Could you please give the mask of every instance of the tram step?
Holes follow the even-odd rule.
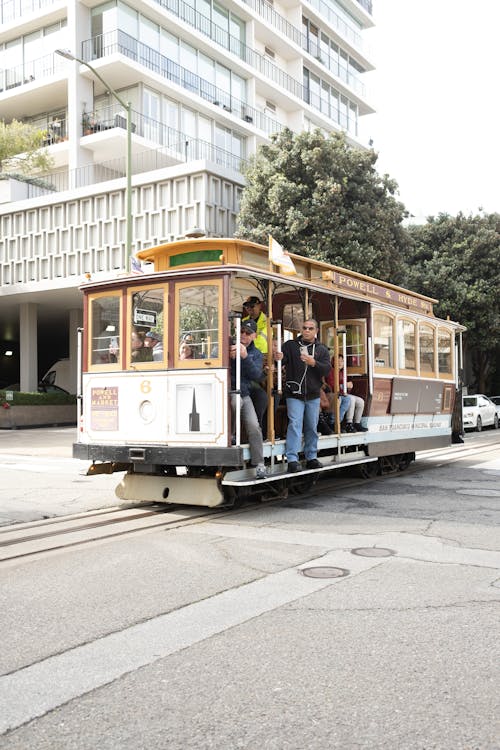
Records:
[[[317,474],[321,472],[330,471],[348,466],[355,465],[377,461],[377,457],[368,457],[364,455],[355,458],[352,453],[335,457],[327,463],[325,457],[321,457],[322,467],[315,469],[303,469],[293,473],[287,473],[287,463],[276,464],[268,469],[269,473],[264,479],[257,479],[255,476],[255,469],[247,469],[227,472],[222,480],[221,484],[227,486],[245,486],[266,483],[286,479],[291,479],[308,474]]]

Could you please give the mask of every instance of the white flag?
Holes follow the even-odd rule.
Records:
[[[143,274],[144,272],[141,263],[135,256],[131,255],[130,258],[130,269],[132,274]]]
[[[271,236],[269,236],[269,258],[272,263],[278,266],[283,273],[288,274],[296,274],[296,270],[294,264],[287,251],[285,251],[279,243]]]

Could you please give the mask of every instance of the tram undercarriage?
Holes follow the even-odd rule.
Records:
[[[330,446],[319,444],[319,457],[323,466],[319,469],[303,469],[290,475],[283,453],[285,444],[266,445],[268,457],[267,477],[256,480],[254,468],[242,468],[247,446],[225,449],[229,465],[213,464],[222,452],[218,449],[203,449],[205,465],[196,465],[189,449],[183,451],[184,460],[190,457],[189,466],[160,462],[157,450],[164,459],[168,454],[170,461],[177,451],[169,455],[169,448],[110,446],[81,446],[80,458],[93,458],[94,460],[87,473],[91,475],[103,473],[126,472],[114,491],[117,497],[124,502],[164,503],[211,507],[230,506],[246,501],[266,501],[285,498],[290,494],[296,496],[309,491],[323,473],[354,468],[361,478],[372,478],[379,474],[392,473],[406,469],[415,458],[415,452],[410,450],[389,455],[379,455],[381,448],[370,451],[364,435],[362,444],[342,444],[342,437],[332,448],[333,439],[329,439]],[[155,460],[150,463],[137,461],[138,455]],[[270,449],[275,448],[276,452],[269,456]],[[400,451],[404,450],[404,440],[400,445]],[[130,457],[126,461],[127,450]]]

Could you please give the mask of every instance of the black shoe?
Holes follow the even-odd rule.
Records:
[[[292,462],[288,462],[287,468],[287,472],[290,473],[295,473],[299,471],[300,470],[299,463],[296,461],[290,461]]]
[[[323,464],[317,459],[311,459],[306,461],[306,468],[309,469],[318,469],[323,467]]]
[[[356,432],[354,425],[351,423],[347,423],[345,427],[345,432],[348,433],[352,433]]]
[[[359,423],[355,423],[354,426],[356,432],[364,432],[368,431],[368,428],[363,426]]]

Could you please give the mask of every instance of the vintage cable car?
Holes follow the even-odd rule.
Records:
[[[202,237],[176,241],[139,252],[143,272],[84,284],[84,324],[80,339],[78,439],[73,448],[73,456],[93,461],[88,473],[126,472],[115,493],[123,500],[219,506],[247,497],[267,499],[306,489],[320,472],[356,465],[366,477],[379,471],[404,469],[415,456],[415,451],[449,445],[452,438],[452,421],[461,355],[461,325],[434,317],[434,299],[319,261],[287,253],[280,258],[271,247],[241,240]],[[335,357],[342,352],[354,393],[364,399],[363,425],[368,431],[354,434],[342,434],[338,418],[336,433],[319,437],[319,454],[324,468],[288,475],[285,455],[286,406],[272,404],[281,394],[281,370],[278,362],[278,384],[267,383],[268,406],[264,454],[269,474],[260,480],[248,465],[250,455],[237,408],[234,421],[231,417],[230,343],[239,337],[243,303],[251,295],[261,299],[267,319],[267,365],[273,369],[271,338],[281,341],[297,336],[305,319],[312,317],[319,321],[320,339]],[[335,396],[341,390],[336,379]]]

